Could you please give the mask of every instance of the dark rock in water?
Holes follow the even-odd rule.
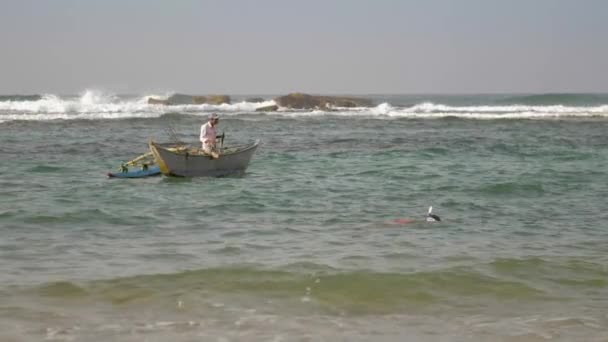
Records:
[[[211,95],[213,96],[208,96],[208,98],[207,103],[212,104],[231,104],[231,100],[230,96],[226,95]]]
[[[169,103],[169,101],[168,100],[158,99],[150,97],[149,99],[148,97],[148,104],[153,104],[168,105]]]
[[[218,95],[198,96],[194,96],[182,94],[174,94],[168,98],[168,104],[173,105],[203,104],[208,104],[217,105],[226,103],[230,105],[231,101],[230,96],[226,95]]]
[[[194,104],[210,104],[215,105],[226,104],[230,104],[231,100],[230,96],[226,95],[209,95],[207,96],[194,96],[192,100]]]
[[[353,97],[329,96],[319,96],[300,93],[293,93],[284,96],[278,97],[274,99],[278,106],[296,109],[322,109],[334,107],[369,107],[373,106],[373,102],[369,99]]]
[[[266,100],[263,98],[257,97],[253,97],[255,98],[248,98],[244,101],[246,102],[255,103],[265,102]]]
[[[276,105],[269,105],[271,106],[267,106],[256,108],[255,111],[258,112],[266,112],[277,111],[279,107]]]
[[[167,102],[171,105],[182,105],[193,104],[193,96],[189,95],[181,94],[177,93],[179,94],[174,94],[169,97]]]

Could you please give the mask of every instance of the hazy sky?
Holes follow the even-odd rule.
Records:
[[[168,1],[136,0],[62,1],[0,0],[0,93],[48,93],[75,94],[89,88],[122,93],[145,93],[175,91],[190,93],[279,94],[295,91],[318,93],[458,93],[531,92],[608,92],[608,1],[598,0],[465,0],[423,1],[373,0],[266,0]]]

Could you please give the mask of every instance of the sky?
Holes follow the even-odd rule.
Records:
[[[321,94],[498,93],[608,92],[608,1],[598,0],[426,0],[422,1],[392,0],[227,0],[173,1],[139,0],[68,1],[0,0],[0,94],[31,94],[35,93],[76,94],[90,88],[118,93],[142,94],[174,91],[193,94],[282,94],[296,91]]]

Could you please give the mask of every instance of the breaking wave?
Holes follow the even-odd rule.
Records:
[[[144,299],[149,301],[203,291],[208,294],[225,295],[247,295],[264,298],[302,298],[305,303],[314,302],[328,309],[333,308],[359,313],[395,312],[407,305],[428,305],[449,298],[457,298],[465,296],[486,296],[491,298],[538,300],[542,300],[547,296],[544,292],[525,282],[509,280],[483,274],[473,270],[459,268],[407,274],[391,273],[381,273],[366,271],[340,272],[328,272],[326,267],[317,272],[303,273],[284,270],[266,270],[248,266],[193,270],[170,274],[143,275],[82,283],[63,281],[43,284],[36,288],[24,289],[29,295],[66,299],[87,298],[103,302],[107,301],[116,304],[126,304]]]
[[[406,106],[397,106],[387,102],[381,103],[374,107],[344,108],[333,108],[329,110],[296,110],[284,108],[269,112],[257,113],[261,115],[276,115],[288,117],[329,116],[367,117],[372,118],[451,118],[474,119],[539,119],[608,117],[608,104],[599,101],[605,101],[605,97],[590,95],[554,95],[549,94],[512,97],[479,105],[452,105],[430,102],[421,102]],[[230,104],[212,105],[206,104],[168,105],[148,104],[149,97],[166,98],[167,95],[121,96],[94,90],[88,90],[78,96],[60,96],[51,94],[39,95],[16,95],[0,97],[0,122],[17,121],[34,121],[88,119],[93,120],[138,118],[156,118],[169,113],[176,113],[190,115],[206,115],[210,112],[221,112],[226,115],[239,115],[255,113],[256,108],[274,105],[274,101],[270,98],[263,102],[253,102],[241,101]],[[582,98],[590,101],[582,104]]]

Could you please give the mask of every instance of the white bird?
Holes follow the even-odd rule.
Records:
[[[430,205],[426,219],[427,222],[436,222],[441,221],[440,217],[438,215],[432,214],[432,211],[433,207],[431,206]]]

